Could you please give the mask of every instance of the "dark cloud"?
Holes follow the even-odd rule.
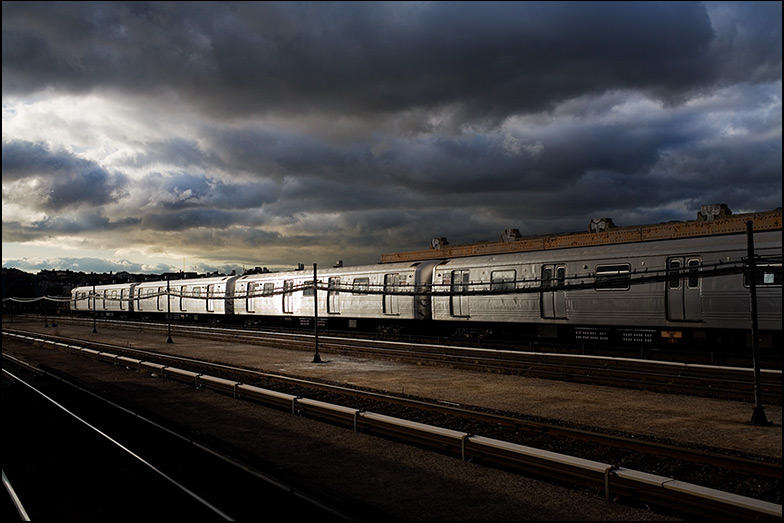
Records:
[[[28,226],[12,219],[3,221],[3,241],[32,241],[36,239],[45,239],[60,235],[73,235],[85,233],[107,232],[111,235],[114,231],[122,233],[140,225],[141,220],[137,218],[111,219],[103,214],[99,209],[89,211],[80,211],[68,214],[48,215],[39,220],[32,221]]]
[[[10,2],[3,6],[3,92],[30,92],[52,88],[81,92],[106,89],[155,94],[172,88],[206,111],[224,110],[236,114],[267,112],[393,113],[419,107],[456,106],[465,118],[503,117],[510,112],[538,111],[577,95],[619,89],[640,89],[669,100],[680,100],[687,93],[726,77],[768,81],[780,75],[781,51],[772,45],[781,34],[771,17],[782,8],[766,4],[739,8],[744,17],[725,22],[736,34],[717,40],[704,4],[692,2],[539,2],[331,3],[247,2],[238,3],[80,2],[41,4]]]
[[[448,236],[452,243],[495,239],[504,228],[518,228],[524,235],[584,229],[591,218],[610,217],[620,226],[693,218],[702,204],[727,203],[737,213],[781,206],[781,2],[3,2],[3,242],[27,242],[69,234],[101,248],[179,254],[247,265],[290,266],[309,257],[372,264],[382,252],[426,248],[431,237]]]
[[[782,47],[781,32],[782,2],[771,1],[769,2],[711,2],[711,19],[716,35],[712,45],[712,51],[722,80],[727,83],[743,82],[758,83],[781,81]]]
[[[26,182],[27,188],[14,194],[7,194],[10,202],[21,198],[29,207],[48,212],[55,212],[82,206],[100,206],[116,200],[126,181],[124,176],[110,173],[94,162],[81,159],[66,151],[52,151],[44,144],[13,141],[2,145],[2,175],[4,200],[6,196],[6,189],[15,183]]]

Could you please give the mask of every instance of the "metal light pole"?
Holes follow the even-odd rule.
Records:
[[[167,343],[173,343],[171,335],[171,313],[170,309],[171,304],[170,299],[170,283],[168,277],[167,278],[167,314],[168,332],[168,336]]]
[[[97,333],[96,320],[97,313],[96,308],[96,303],[97,297],[95,288],[95,284],[93,284],[92,298],[93,312],[93,333]]]
[[[313,263],[313,285],[314,295],[313,293],[314,301],[314,334],[315,354],[313,359],[313,363],[322,363],[319,353],[318,324],[318,306],[317,283],[317,263]]]
[[[751,304],[752,328],[752,339],[754,378],[754,387],[755,405],[750,423],[754,425],[768,425],[771,423],[767,420],[762,403],[762,393],[759,357],[758,328],[758,318],[756,288],[756,266],[754,250],[753,231],[753,220],[748,220],[747,225],[748,249],[748,274]]]

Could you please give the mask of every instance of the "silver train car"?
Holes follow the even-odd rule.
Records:
[[[429,320],[431,316],[430,299],[430,286],[432,282],[432,271],[438,261],[415,261],[410,263],[382,264],[354,267],[335,267],[316,271],[317,284],[315,290],[313,284],[314,274],[303,270],[297,271],[248,275],[240,277],[235,283],[234,313],[239,316],[250,317],[257,316],[277,318],[311,318],[318,314],[333,324],[356,329],[358,321],[371,320],[397,323]]]
[[[201,315],[220,316],[231,315],[233,311],[234,282],[239,276],[233,275],[184,280],[148,282],[137,284],[135,288],[134,313],[170,313],[178,317],[188,316],[197,319]]]
[[[95,286],[83,286],[72,288],[70,307],[73,312],[82,313],[99,312],[105,315],[132,313],[133,309],[134,288],[139,284],[135,283],[123,283]]]
[[[149,316],[171,314],[173,318],[202,318],[248,324],[312,325],[313,318],[338,329],[400,330],[450,336],[453,332],[491,333],[521,340],[546,339],[631,344],[746,345],[751,329],[750,283],[747,270],[748,238],[744,229],[746,214],[724,219],[619,229],[605,239],[595,233],[573,233],[502,245],[489,243],[392,255],[375,265],[325,268],[314,272],[305,270],[181,280],[78,287],[72,291],[72,310],[105,315]],[[782,320],[781,210],[753,215],[761,227],[754,230],[755,282],[758,325],[762,346],[779,346]]]
[[[670,240],[449,259],[439,264],[434,272],[433,289],[448,291],[434,294],[432,300],[432,318],[434,322],[450,322],[496,328],[501,324],[528,325],[528,335],[543,338],[568,338],[589,341],[652,342],[665,339],[672,343],[684,338],[713,344],[730,335],[741,338],[751,331],[750,283],[744,273],[747,246],[745,234]],[[755,234],[756,270],[756,291],[758,307],[758,326],[770,347],[773,334],[781,332],[781,232],[769,231]]]
[[[71,310],[83,313],[93,313],[103,316],[146,316],[150,317],[169,314],[176,318],[188,318],[197,319],[204,315],[222,317],[233,315],[234,282],[239,276],[234,275],[191,279],[176,280],[75,287],[71,292]]]

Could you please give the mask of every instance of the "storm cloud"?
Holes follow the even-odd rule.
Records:
[[[702,204],[725,203],[736,213],[781,207],[781,2],[3,2],[3,265],[31,269],[73,262],[73,249],[90,258],[157,268],[187,258],[200,267],[256,266],[287,267],[303,262],[375,263],[382,253],[427,248],[431,237],[448,236],[450,243],[494,240],[507,227],[529,234],[583,230],[592,217],[611,217],[618,226],[694,218]],[[27,245],[58,245],[49,258],[24,249]]]

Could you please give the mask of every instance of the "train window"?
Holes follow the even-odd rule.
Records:
[[[689,268],[688,273],[687,285],[689,289],[694,289],[699,287],[699,272],[700,260],[693,259],[686,262]]]
[[[367,294],[369,290],[369,278],[365,277],[361,278],[354,278],[352,286],[352,293],[355,295]]]
[[[681,261],[677,259],[670,259],[669,262],[669,270],[671,274],[669,281],[669,288],[674,289],[678,289],[680,286],[680,282],[679,271],[681,267]]]
[[[565,274],[565,267],[561,266],[559,266],[556,271],[556,276],[557,282],[555,283],[559,286],[564,286],[566,277]]]
[[[469,281],[470,274],[470,270],[457,270],[451,272],[451,294],[461,294],[470,291],[470,279]]]
[[[491,271],[491,291],[498,291],[500,292],[513,290],[515,289],[516,271],[514,270],[503,270],[499,271]]]
[[[309,280],[311,281],[307,281],[303,282],[303,285],[307,285],[308,286],[303,289],[303,296],[307,296],[311,297],[315,295],[315,288],[311,285],[313,284],[313,280]]]
[[[542,287],[548,287],[552,286],[553,271],[551,266],[545,266],[542,271]]]
[[[630,264],[621,264],[617,265],[596,266],[595,287],[597,290],[612,289],[629,289],[630,285]]]
[[[541,286],[544,288],[549,288],[555,286],[564,287],[566,279],[565,268],[564,266],[544,265],[546,266],[542,266],[542,271]]]
[[[757,286],[780,286],[782,283],[782,264],[766,264],[757,264],[755,267],[755,282]],[[749,285],[749,281],[748,274],[744,274],[744,285],[748,287]]]
[[[264,283],[262,292],[262,296],[266,297],[271,296],[274,294],[274,283],[270,282],[266,283]]]

